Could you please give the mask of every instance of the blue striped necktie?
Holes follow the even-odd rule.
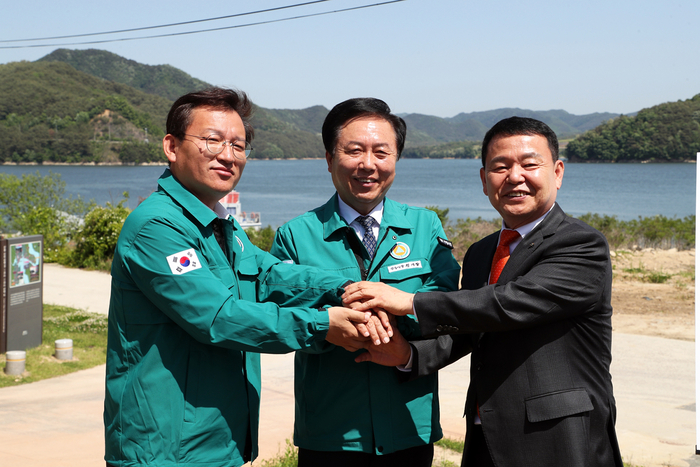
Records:
[[[365,231],[362,241],[366,249],[369,254],[370,259],[373,259],[376,251],[377,245],[376,240],[374,236],[372,227],[375,221],[373,217],[369,216],[359,216],[356,220],[364,227]]]

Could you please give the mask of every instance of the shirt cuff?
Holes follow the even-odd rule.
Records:
[[[414,352],[413,346],[411,346],[411,352],[410,357],[408,361],[405,365],[400,365],[396,366],[397,369],[402,372],[410,372],[412,371],[412,367]]]

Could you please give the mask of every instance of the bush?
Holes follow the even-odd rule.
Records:
[[[626,248],[630,249],[641,248],[676,248],[680,250],[691,249],[695,247],[695,215],[687,216],[683,219],[673,218],[668,218],[664,216],[642,217],[629,221],[621,221],[615,216],[604,216],[588,213],[578,218],[600,231],[606,236],[611,249]]]
[[[258,229],[250,228],[246,230],[246,233],[253,244],[263,250],[269,252],[271,248],[275,235],[275,231],[269,224],[266,228]]]
[[[77,236],[75,248],[70,256],[70,265],[76,267],[109,270],[116,246],[118,238],[125,220],[130,211],[124,206],[129,194],[124,193],[125,198],[115,206],[109,203],[102,207],[97,207],[90,211],[85,218],[83,226]]]
[[[499,218],[489,221],[479,218],[473,219],[469,218],[457,220],[455,224],[450,224],[445,228],[446,234],[454,246],[453,254],[456,259],[461,262],[468,248],[474,243],[480,240],[486,236],[499,230],[501,226],[501,219]]]
[[[126,142],[122,144],[119,153],[119,159],[124,163],[129,163],[138,164],[150,162],[167,162],[160,145],[153,143],[146,143],[133,141],[131,142]]]

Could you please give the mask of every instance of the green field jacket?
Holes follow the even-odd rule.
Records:
[[[130,214],[121,231],[113,262],[108,337],[104,419],[105,427],[106,461],[116,466],[177,466],[218,467],[239,466],[257,455],[261,379],[259,352],[284,353],[308,347],[324,339],[328,328],[328,314],[315,308],[326,303],[339,304],[345,279],[316,269],[285,264],[252,244],[238,223],[230,218],[223,223],[229,254],[223,252],[211,231],[216,214],[192,195],[167,170],[159,180],[159,189]]]
[[[359,451],[380,455],[433,442],[443,437],[439,423],[438,383],[437,373],[408,383],[400,383],[395,369],[370,363],[354,363],[357,353],[352,353],[326,343],[324,353],[297,352],[295,358],[295,397],[296,401],[294,441],[297,446],[318,451]],[[407,292],[446,291],[456,290],[460,268],[451,253],[451,244],[447,241],[441,224],[435,213],[426,209],[411,207],[386,199],[379,233],[375,258],[371,261],[355,232],[338,213],[338,197],[334,195],[325,205],[299,216],[278,229],[271,252],[280,259],[299,264],[311,265],[354,280],[381,281]],[[419,331],[409,316],[398,326],[407,338],[419,338]]]

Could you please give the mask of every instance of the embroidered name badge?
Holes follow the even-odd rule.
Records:
[[[388,267],[387,269],[389,273],[393,273],[398,271],[417,268],[421,268],[422,266],[421,261],[419,260],[417,261],[411,261],[404,263],[393,265]]]
[[[409,246],[405,243],[401,242],[397,242],[390,252],[391,256],[396,259],[404,259],[409,256],[410,252]]]
[[[180,275],[201,268],[201,264],[195,252],[193,248],[168,256],[167,259],[168,263],[173,274]]]
[[[446,239],[440,238],[442,237],[437,237],[438,243],[445,247],[449,249],[453,249],[453,243]]]

